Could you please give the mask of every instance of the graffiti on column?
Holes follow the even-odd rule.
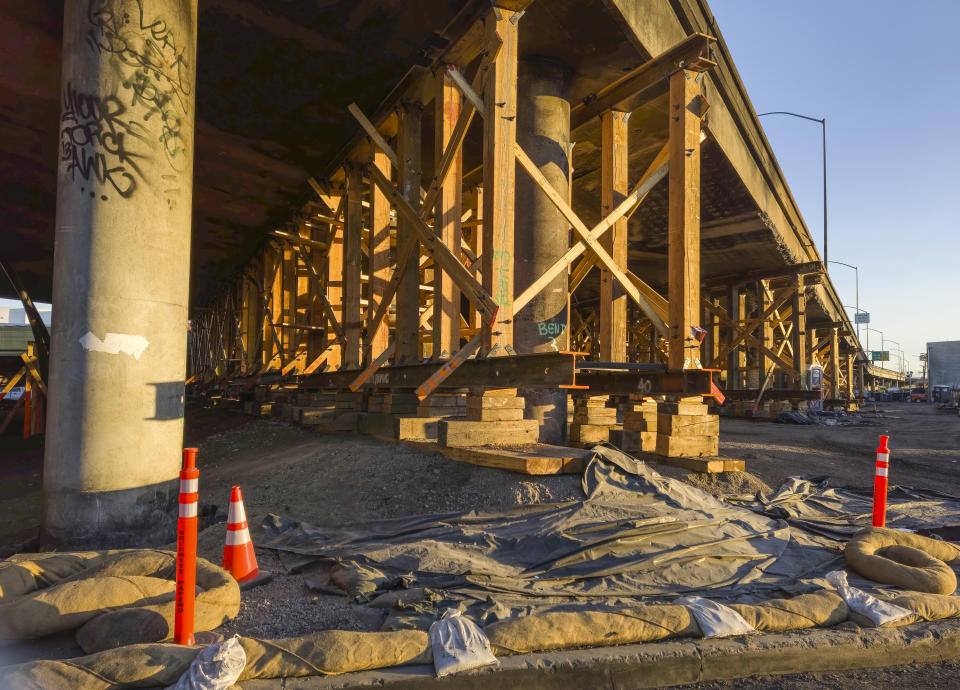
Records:
[[[142,174],[137,161],[144,156],[133,152],[130,146],[147,140],[147,129],[129,114],[126,107],[115,95],[102,98],[98,95],[78,92],[68,80],[64,91],[60,138],[61,158],[73,180],[78,176],[88,182],[95,181],[103,185],[108,185],[123,198],[129,198],[135,191]],[[89,192],[91,197],[96,196],[92,188]],[[102,194],[101,199],[106,200],[108,195]],[[82,186],[80,191],[87,192]]]
[[[176,181],[189,165],[185,130],[190,124],[192,115],[188,110],[192,89],[191,73],[184,46],[180,45],[166,20],[146,15],[143,0],[88,0],[86,16],[87,26],[86,45],[102,57],[109,68],[107,77],[101,79],[104,85],[110,84],[114,95],[104,98],[100,95],[78,92],[68,81],[64,95],[64,112],[61,125],[61,158],[72,178],[111,184],[122,198],[133,196],[140,184],[159,184],[169,207],[174,209],[179,192]],[[147,180],[136,160],[162,158],[171,169],[169,174],[160,174],[160,180]]]
[[[512,271],[512,257],[511,252],[504,250],[495,250],[493,256],[494,270],[496,278],[493,297],[497,304],[504,306],[512,305],[513,301],[513,297],[510,290],[510,282]]]

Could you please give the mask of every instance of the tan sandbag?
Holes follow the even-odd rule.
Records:
[[[105,613],[87,622],[77,631],[76,640],[85,653],[89,653],[136,643],[156,642],[172,639],[174,625],[175,601],[170,597],[164,601],[142,606],[130,606]],[[198,587],[203,588],[195,597],[194,631],[212,630],[238,615],[241,597],[239,585],[228,572],[205,559],[198,558],[196,581]],[[118,567],[118,562],[110,567]],[[172,586],[174,580],[168,580]]]
[[[272,640],[239,638],[248,659],[240,680],[335,674],[400,665],[433,663],[427,632],[412,630],[366,633],[349,631],[331,630],[300,637]],[[48,690],[52,688],[67,688],[79,690],[112,690],[122,688],[151,688],[174,684],[189,666],[199,649],[169,644],[140,644],[125,646],[70,660],[41,660],[0,669],[0,688],[15,688],[19,690]]]
[[[849,618],[850,611],[843,598],[834,592],[824,590],[787,599],[774,599],[758,604],[730,604],[729,607],[741,615],[757,632],[777,632],[816,627],[831,627],[845,621]]]
[[[39,589],[48,587],[86,569],[88,561],[97,554],[87,554],[86,559],[83,554],[67,553],[60,554],[50,553],[48,554],[18,554],[0,563],[0,600],[24,595]]]
[[[650,605],[618,612],[553,612],[508,619],[489,624],[483,629],[490,641],[493,652],[497,655],[521,653],[579,647],[600,647],[661,640],[670,637],[702,636],[701,630],[686,607],[678,605]]]
[[[116,577],[107,576],[66,582],[20,597],[5,599],[0,604],[0,643],[39,638],[54,633],[73,629],[113,608],[132,605],[143,605],[155,603],[165,596],[170,599],[174,591],[174,582],[157,578],[136,576]]]
[[[950,543],[888,528],[869,527],[856,533],[845,547],[846,563],[859,574],[876,582],[900,586],[910,590],[938,594],[953,594],[957,585],[955,573],[947,564],[960,561],[960,548]]]
[[[49,690],[53,689],[88,690],[113,690],[123,688],[147,688],[164,687],[176,683],[201,649],[170,644],[145,644],[127,646],[83,657],[65,660],[41,660],[0,668],[0,687],[21,690]]]
[[[271,640],[244,638],[240,640],[247,657],[247,663],[239,680],[335,674],[400,665],[433,663],[428,634],[418,630],[404,630],[392,632],[360,632],[337,630],[327,630],[300,637]]]
[[[913,611],[914,615],[898,622],[898,624],[904,624],[923,621],[930,621],[960,617],[960,597],[947,595],[913,592],[908,592],[891,599],[890,603]]]

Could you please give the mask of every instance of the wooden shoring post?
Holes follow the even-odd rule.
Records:
[[[309,247],[306,257],[302,248],[300,255],[305,264],[302,268],[307,273],[307,298],[309,306],[309,325],[315,329],[323,329],[326,319],[324,305],[328,304],[324,285],[320,277],[325,259],[327,234],[327,229],[311,225],[305,227],[301,235],[314,241],[324,240],[324,249],[314,246]],[[312,330],[307,333],[307,344],[305,360],[305,367],[315,360],[327,347],[327,336],[322,330]]]
[[[398,263],[395,270],[399,272],[399,284],[396,295],[396,329],[395,333],[396,349],[396,363],[412,363],[419,360],[419,316],[420,312],[419,245],[411,220],[397,216],[397,247],[411,247],[407,258],[402,250],[398,252],[401,261],[406,258],[404,264]],[[397,155],[399,162],[397,181],[401,196],[416,209],[420,205],[421,161],[421,140],[422,106],[417,103],[403,102],[398,109]]]
[[[630,113],[609,110],[602,114],[601,217],[607,216],[623,201],[628,191],[629,152],[628,147],[628,121]],[[600,292],[599,333],[600,357],[601,361],[620,362],[626,361],[626,333],[627,293],[618,286],[613,275],[607,268],[602,267],[600,278]],[[627,270],[627,218],[621,217],[599,242],[623,271]]]
[[[483,189],[482,185],[476,185],[473,189],[470,198],[472,214],[475,220],[470,232],[467,244],[469,248],[476,257],[481,257],[479,262],[482,266],[482,257],[483,245],[482,241],[483,229],[482,223],[483,201]],[[482,329],[482,315],[476,308],[471,305],[469,312],[470,316],[468,320],[471,327],[475,329]]]
[[[840,395],[841,375],[839,345],[839,328],[835,326],[829,329],[830,335],[830,365],[833,381],[832,379],[831,395],[832,399],[838,399]]]
[[[241,362],[240,371],[240,376],[245,376],[250,368],[250,353],[253,341],[250,337],[250,325],[251,315],[249,295],[249,283],[242,275],[237,282],[237,290],[239,294],[239,311],[240,309],[239,322],[240,336],[244,351],[244,355]]]
[[[517,100],[518,18],[513,11],[495,7],[487,15],[485,27],[487,49],[496,56],[490,61],[485,100],[483,158],[483,197],[481,271],[484,290],[493,296],[498,308],[493,324],[486,315],[482,323],[481,354],[511,354],[513,349],[515,156]]]
[[[379,304],[383,301],[391,274],[390,253],[390,206],[385,196],[375,184],[370,182],[370,247],[369,251],[370,269],[370,304]],[[389,345],[389,326],[384,318],[374,329],[372,323],[367,323],[367,341],[363,361],[372,361],[378,358]],[[371,166],[377,168],[385,177],[390,178],[391,166],[389,158],[384,152],[374,149],[371,158]]]
[[[794,369],[800,374],[794,378],[794,389],[799,390],[805,389],[805,375],[808,364],[808,357],[806,345],[806,302],[803,275],[797,275],[795,279],[792,306],[793,329],[792,336],[793,355]]]
[[[767,281],[761,279],[755,282],[755,300],[759,314],[766,314],[771,304],[770,293]],[[770,349],[774,349],[773,334],[773,328],[769,316],[762,319],[757,328],[756,335],[757,339]],[[759,385],[762,386],[768,369],[767,363],[762,352],[758,351],[756,358]]]
[[[340,324],[344,323],[343,312],[344,239],[344,227],[330,224],[328,234],[328,245],[326,267],[326,296],[333,313],[332,318],[328,317],[328,332],[334,328],[333,319]],[[343,348],[342,344],[337,344],[332,351],[327,355],[326,364],[333,368],[340,368],[343,361]],[[345,196],[338,200],[338,206],[342,204]],[[328,334],[327,341],[331,339]]]
[[[669,146],[668,272],[669,328],[668,367],[673,370],[698,368],[699,340],[696,334],[699,324],[700,302],[700,151],[701,119],[705,107],[699,73],[683,69],[671,74],[669,90]]]
[[[259,286],[259,300],[262,317],[261,340],[262,344],[260,368],[267,368],[273,357],[275,348],[269,304],[271,298],[274,275],[277,267],[272,246],[267,245],[262,252],[263,261],[262,265],[263,269]]]
[[[281,279],[282,292],[279,310],[275,311],[275,315],[280,323],[296,324],[297,290],[297,262],[293,247],[288,242],[283,242],[280,248],[280,254],[282,258]],[[283,364],[285,368],[295,357],[301,334],[295,329],[281,327],[280,332],[284,351]]]
[[[278,328],[278,324],[282,322],[284,297],[283,290],[285,264],[284,259],[284,246],[272,243],[275,261],[273,278],[270,287],[270,298],[268,304],[268,315],[273,339],[279,358],[280,369],[282,368],[286,359],[286,339],[284,335]]]
[[[447,359],[460,349],[460,291],[455,282],[444,271],[434,268],[434,304],[432,342],[432,353],[434,358]],[[438,195],[434,215],[434,229],[440,240],[459,258],[461,253],[462,151],[458,149]],[[454,82],[453,75],[459,76],[459,72],[443,69],[436,77],[435,116],[435,151],[437,168],[441,165],[443,154],[452,137],[461,109],[461,90]]]
[[[718,317],[708,309],[705,309],[703,314],[704,318],[703,322],[707,329],[707,333],[701,360],[712,363],[721,360],[721,336]],[[715,297],[710,297],[711,304],[719,305],[719,298]]]
[[[845,391],[845,396],[847,400],[853,400],[855,396],[855,374],[854,353],[848,352],[845,356],[846,382]]]
[[[343,315],[342,326],[344,334],[344,345],[342,357],[342,367],[350,369],[360,367],[360,340],[362,327],[361,314],[361,285],[363,213],[362,199],[364,188],[362,167],[354,163],[346,163],[345,167],[346,187],[346,208],[344,224],[343,259]]]

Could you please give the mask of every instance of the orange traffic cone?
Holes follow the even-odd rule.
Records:
[[[228,518],[225,548],[223,554],[223,562],[222,567],[231,573],[238,582],[242,582],[256,578],[259,572],[254,551],[254,547],[250,536],[241,493],[239,486],[233,486],[228,512]]]

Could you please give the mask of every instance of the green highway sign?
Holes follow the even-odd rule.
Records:
[[[877,362],[878,361],[883,362],[890,361],[890,351],[871,351],[871,361]]]

